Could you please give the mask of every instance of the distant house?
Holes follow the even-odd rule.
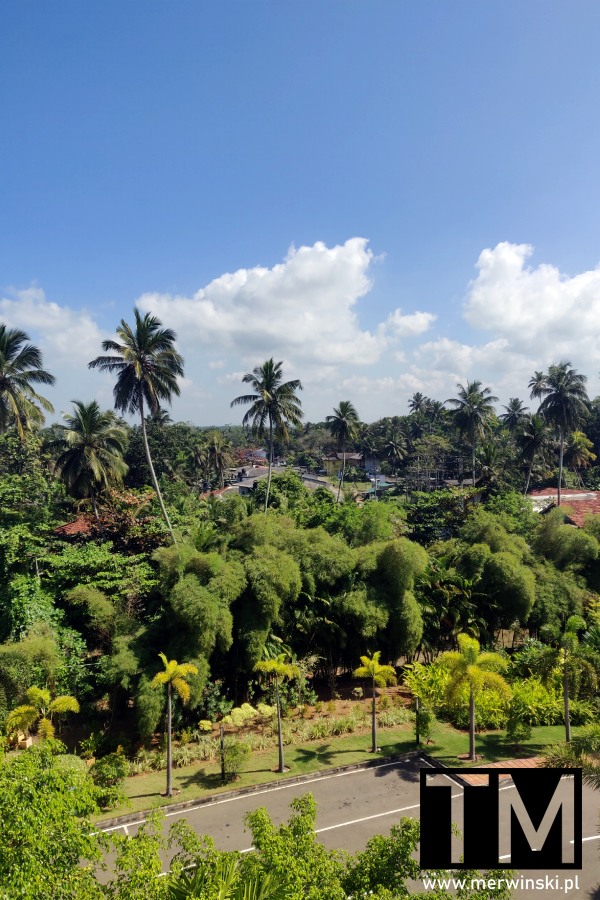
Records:
[[[88,516],[82,515],[76,519],[59,526],[54,529],[54,534],[60,537],[71,538],[75,538],[83,536],[87,536],[93,531],[92,519]]]
[[[344,457],[343,453],[339,452],[323,458],[323,467],[328,476],[335,476],[341,471]],[[360,453],[353,453],[347,452],[345,455],[345,461],[346,469],[351,467],[364,469],[364,455]]]
[[[581,489],[565,489],[561,490],[561,506],[567,517],[567,522],[580,528],[583,526],[586,517],[593,514],[600,514],[600,492]],[[535,512],[546,513],[558,505],[557,488],[546,488],[532,491],[528,495]]]

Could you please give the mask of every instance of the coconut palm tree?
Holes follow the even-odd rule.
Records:
[[[4,432],[10,424],[14,423],[22,440],[26,431],[44,424],[44,416],[42,411],[54,412],[52,404],[45,398],[37,393],[33,386],[38,384],[51,385],[55,383],[55,377],[42,368],[42,352],[35,346],[28,343],[29,337],[24,331],[8,328],[1,322],[0,327],[0,432]]]
[[[299,427],[303,415],[300,402],[296,395],[297,390],[302,390],[301,382],[297,380],[283,382],[282,361],[275,363],[271,357],[261,365],[254,368],[252,372],[245,375],[242,380],[244,384],[250,384],[254,392],[234,398],[230,406],[251,404],[242,421],[244,427],[250,426],[252,434],[261,438],[268,437],[268,476],[265,500],[265,514],[268,506],[272,474],[274,435],[287,439],[289,425]]]
[[[222,489],[224,485],[224,478],[226,469],[232,464],[233,458],[231,442],[225,438],[221,432],[214,431],[209,434],[207,447],[209,460],[209,466],[214,471],[219,485]]]
[[[185,706],[190,698],[190,688],[187,679],[190,675],[199,674],[196,666],[190,663],[179,663],[175,660],[168,661],[164,653],[158,653],[164,665],[164,670],[157,673],[151,681],[152,688],[162,688],[165,684],[167,688],[167,775],[166,796],[172,797],[172,700],[173,690],[179,696]]]
[[[79,713],[79,704],[75,697],[64,695],[52,698],[49,690],[33,686],[26,691],[27,703],[11,710],[6,717],[5,728],[8,733],[19,731],[25,732],[30,731],[36,724],[38,732],[43,739],[53,738],[55,731],[53,720],[54,716],[70,712]]]
[[[430,400],[420,392],[416,392],[409,401],[408,405],[411,413],[414,414],[422,413],[426,412]]]
[[[546,374],[542,371],[539,370],[535,371],[528,384],[530,391],[530,399],[542,399],[546,381]]]
[[[473,485],[475,485],[475,471],[476,449],[477,440],[484,435],[489,426],[489,422],[494,413],[493,404],[499,399],[493,395],[488,387],[482,388],[482,382],[477,380],[471,382],[467,381],[466,386],[457,383],[458,396],[445,401],[453,407],[453,420],[460,433],[468,438],[472,451],[472,473]]]
[[[583,488],[583,480],[580,470],[588,468],[598,457],[593,452],[593,443],[581,430],[575,430],[569,437],[565,450],[565,456],[568,462],[574,469],[580,484]]]
[[[279,688],[280,684],[280,680],[290,680],[294,678],[298,678],[300,674],[300,670],[297,665],[286,661],[287,657],[287,653],[280,653],[274,658],[264,659],[256,663],[253,670],[274,679],[275,686],[278,732],[278,744],[279,756],[278,773],[285,773],[282,729],[281,714],[280,693]]]
[[[539,395],[543,398],[538,412],[559,432],[559,471],[557,504],[561,506],[561,493],[564,453],[566,437],[569,432],[577,429],[589,411],[589,400],[585,386],[587,378],[576,371],[568,360],[550,366],[543,383],[538,386]]]
[[[159,413],[161,400],[171,403],[172,396],[181,394],[177,378],[183,376],[183,359],[175,348],[176,334],[171,329],[163,328],[159,319],[148,313],[142,316],[136,308],[134,312],[135,322],[133,328],[122,319],[117,329],[118,341],[103,340],[102,349],[112,355],[97,357],[89,363],[89,367],[118,375],[113,392],[115,408],[119,411],[140,415],[143,443],[153,485],[168,529],[175,544],[175,537],[154,469],[147,438],[146,421],[146,407],[151,414]]]
[[[128,469],[123,457],[127,441],[127,431],[112,411],[101,411],[96,401],[86,404],[80,401],[73,401],[73,415],[64,414],[65,425],[60,426],[61,434],[49,443],[49,447],[59,451],[56,468],[68,491],[75,498],[90,498],[95,516],[99,519],[96,496],[115,482],[120,482]]]
[[[386,458],[390,463],[392,467],[392,473],[395,474],[397,465],[406,458],[408,452],[407,445],[406,436],[402,428],[391,424],[384,434],[382,451]]]
[[[396,684],[397,680],[395,670],[392,666],[380,664],[380,651],[376,651],[370,656],[360,656],[361,666],[354,670],[352,674],[354,678],[368,679],[371,683],[372,695],[372,753],[378,752],[377,742],[376,688]]]
[[[217,900],[285,900],[289,895],[288,886],[278,878],[274,872],[262,870],[254,874],[243,870],[240,857],[222,856],[214,860],[200,860],[192,871],[183,869],[178,875],[170,876],[167,883],[167,900],[196,900],[201,897],[213,897]]]
[[[516,442],[520,452],[522,460],[527,464],[527,471],[524,489],[524,495],[528,493],[534,463],[536,458],[544,453],[549,443],[550,437],[547,423],[538,413],[524,417],[516,434]]]
[[[529,408],[525,407],[519,398],[509,398],[508,405],[502,407],[506,411],[498,417],[502,421],[510,433],[514,433],[518,428],[526,416]]]
[[[508,663],[501,655],[491,652],[480,652],[480,644],[476,639],[466,634],[458,634],[459,651],[445,651],[440,658],[440,662],[448,669],[450,677],[447,687],[447,698],[451,703],[459,699],[465,687],[469,690],[469,761],[475,761],[475,705],[477,698],[486,687],[493,688],[506,697],[510,696],[510,688],[500,673],[506,670]]]
[[[334,408],[334,413],[326,417],[326,424],[330,431],[343,455],[341,475],[339,482],[337,499],[339,500],[342,487],[345,475],[346,459],[346,444],[357,436],[360,425],[360,421],[356,410],[351,401],[340,401],[338,408]]]

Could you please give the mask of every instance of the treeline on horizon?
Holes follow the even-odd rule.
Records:
[[[175,334],[153,317],[136,312],[133,327],[124,322],[91,365],[115,375],[115,412],[78,400],[63,425],[42,426],[49,405],[37,391],[53,380],[25,333],[0,327],[0,719],[21,702],[32,685],[78,699],[82,729],[106,731],[109,744],[133,745],[151,739],[164,713],[164,697],[150,685],[160,666],[158,654],[195,665],[188,707],[177,707],[177,727],[217,716],[231,703],[261,696],[255,664],[282,651],[297,660],[312,659],[311,670],[335,687],[337,675],[353,670],[362,654],[376,650],[392,665],[420,654],[432,660],[465,632],[491,647],[502,629],[556,643],[568,617],[596,610],[599,585],[600,517],[591,516],[582,530],[567,526],[562,509],[540,518],[522,496],[526,484],[543,485],[596,483],[595,449],[600,438],[600,401],[588,402],[584,378],[565,362],[535,374],[528,389],[541,407],[532,414],[516,399],[497,417],[490,390],[476,381],[461,385],[447,407],[415,393],[409,413],[364,426],[351,401],[341,401],[324,423],[302,425],[299,381],[285,382],[282,364],[269,359],[242,379],[248,391],[232,401],[246,409],[241,427],[205,432],[191,425],[169,422],[163,409],[178,392],[184,362],[175,349]],[[291,470],[260,481],[251,497],[203,495],[203,485],[222,486],[237,449],[265,444],[269,462],[280,453],[291,463],[320,469],[324,453],[360,451],[400,482],[377,503],[355,504],[352,481],[365,476],[343,464],[339,488],[309,490]],[[139,424],[129,428],[116,413],[138,414]],[[444,487],[448,478],[471,483],[461,489]]]

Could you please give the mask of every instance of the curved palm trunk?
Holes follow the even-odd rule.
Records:
[[[345,448],[345,444],[342,448],[342,452],[343,456],[342,465],[341,477],[339,481],[337,500],[339,503],[341,490],[343,485],[345,474],[346,453]]]
[[[170,681],[167,686],[167,776],[166,797],[172,797],[172,687]]]
[[[373,678],[372,685],[372,752],[376,753],[378,749],[377,744],[377,729],[376,706],[376,688],[375,681]]]
[[[565,739],[568,744],[571,740],[571,729],[569,703],[569,683],[567,661],[567,648],[564,649],[563,670],[563,691],[564,713],[565,735]]]
[[[265,501],[265,507],[264,511],[266,516],[270,492],[272,474],[273,458],[273,424],[271,416],[269,419],[269,450],[268,473],[267,487]]]
[[[469,761],[476,761],[475,746],[475,704],[473,692],[471,688],[470,692],[469,705]]]
[[[278,753],[279,757],[278,768],[279,773],[285,773],[283,742],[282,731],[281,710],[279,688],[279,680],[276,675],[275,679],[276,691],[277,725],[278,725]]]
[[[147,436],[144,409],[143,395],[140,399],[141,424],[144,447],[147,462],[150,470],[151,478],[164,519],[174,544],[176,543],[175,535],[164,503],[152,461]]]
[[[533,467],[534,457],[532,457],[529,464],[525,483],[524,494],[526,496],[528,492]]]
[[[559,474],[558,483],[557,500],[557,504],[560,508],[561,502],[561,493],[562,479],[563,469],[564,447],[564,430],[561,426],[560,431],[560,438],[559,461]]]

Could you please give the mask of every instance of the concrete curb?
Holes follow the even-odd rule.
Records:
[[[147,819],[149,815],[155,812],[166,812],[173,813],[221,800],[225,800],[283,786],[300,785],[304,782],[355,770],[368,769],[378,766],[411,759],[422,759],[433,768],[445,769],[444,765],[420,749],[406,753],[371,759],[363,762],[329,768],[305,774],[262,783],[235,790],[225,791],[198,798],[157,807],[152,809],[101,820],[95,823],[95,827],[99,831],[121,825],[131,824]]]

